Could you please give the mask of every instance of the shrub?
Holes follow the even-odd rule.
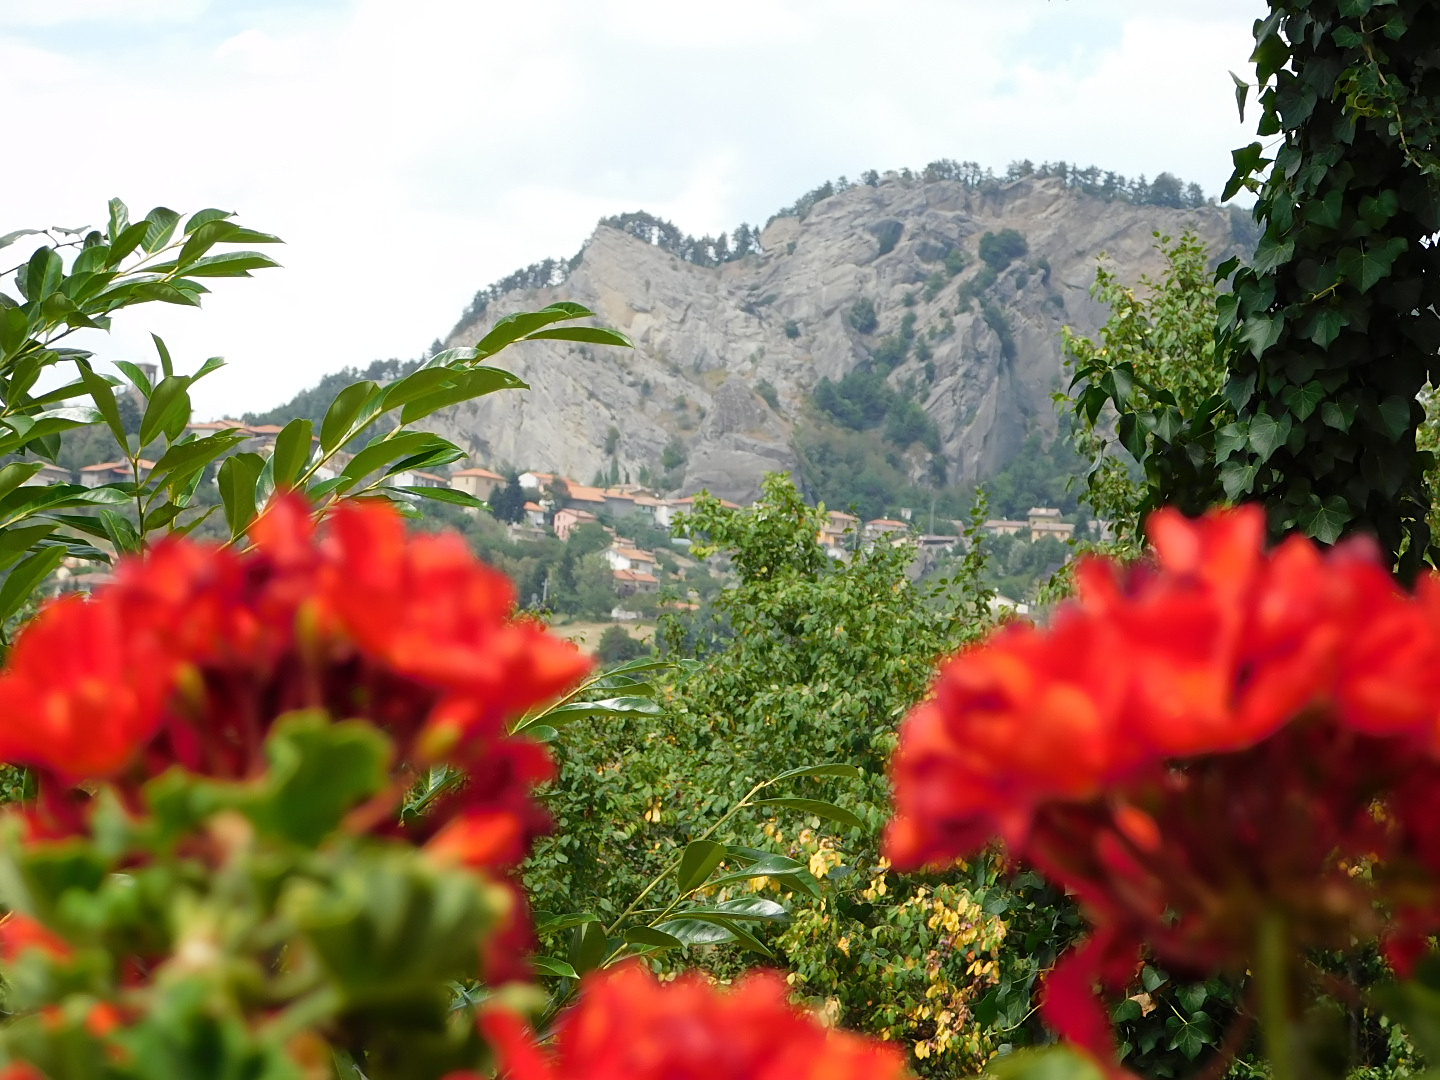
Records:
[[[778,394],[773,384],[768,379],[762,379],[755,386],[756,393],[762,398],[772,410],[779,411],[779,405]]]
[[[982,236],[979,247],[980,258],[992,269],[998,273],[1007,268],[1015,259],[1023,257],[1028,251],[1028,245],[1023,235],[1013,229],[1006,229],[998,234],[987,232]]]
[[[861,297],[854,302],[848,313],[848,320],[851,326],[858,332],[862,334],[870,334],[878,327],[878,314],[873,301],[866,297]]]
[[[784,331],[788,339],[798,339],[801,335],[801,330],[798,323],[792,319],[785,322]]]

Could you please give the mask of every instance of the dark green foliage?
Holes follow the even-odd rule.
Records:
[[[524,507],[526,499],[517,475],[512,473],[504,487],[495,491],[490,501],[490,512],[498,521],[510,523],[523,522],[525,514]]]
[[[1072,488],[1072,481],[1084,473],[1085,461],[1078,456],[1067,438],[1059,436],[1047,442],[1038,434],[1031,434],[1026,439],[1020,451],[1007,466],[984,484],[992,512],[1003,518],[1022,519],[1030,507],[1055,507],[1068,514],[1077,510],[1077,494]]]
[[[1023,235],[1013,229],[1006,229],[998,233],[987,232],[983,234],[979,246],[979,254],[982,261],[997,273],[1004,271],[1014,260],[1021,258],[1028,253],[1028,244]]]
[[[940,439],[938,430],[934,422],[916,402],[909,400],[900,400],[890,410],[885,423],[885,438],[901,448],[918,442],[935,455],[940,452]]]
[[[758,380],[755,388],[756,392],[767,404],[772,409],[778,411],[779,407],[778,393],[772,382],[766,379]]]
[[[596,658],[602,665],[609,666],[646,656],[651,650],[647,645],[633,637],[619,625],[613,625],[604,630],[596,649]]]
[[[1221,485],[1227,495],[1264,498],[1278,530],[1296,529],[1330,543],[1353,530],[1375,531],[1387,549],[1413,569],[1430,546],[1423,474],[1427,461],[1415,450],[1414,433],[1424,415],[1415,398],[1427,380],[1440,339],[1440,247],[1422,242],[1440,229],[1440,172],[1435,155],[1436,120],[1440,115],[1440,10],[1433,5],[1399,4],[1378,15],[1339,0],[1320,5],[1274,4],[1277,15],[1257,30],[1257,70],[1262,85],[1273,82],[1274,90],[1262,95],[1262,134],[1285,125],[1284,138],[1255,207],[1263,232],[1253,267],[1240,269],[1220,310],[1232,359],[1228,395],[1238,405],[1239,421],[1216,435]],[[1264,166],[1259,143],[1236,154],[1237,187]]]
[[[669,471],[681,468],[689,456],[683,443],[677,436],[671,438],[667,443],[662,453],[661,463],[663,468]]]
[[[878,314],[872,300],[867,297],[861,297],[854,302],[848,312],[847,318],[851,326],[860,333],[865,334],[872,333],[878,325]]]
[[[1214,430],[1200,432],[1147,469],[1157,498],[1190,509],[1221,499],[1265,501],[1276,533],[1299,531],[1329,544],[1353,532],[1373,532],[1406,574],[1414,572],[1431,547],[1423,476],[1430,459],[1414,445],[1423,411],[1415,398],[1428,379],[1440,341],[1440,250],[1431,239],[1440,227],[1440,161],[1435,152],[1440,110],[1440,5],[1416,1],[1382,6],[1348,0],[1273,0],[1271,17],[1256,23],[1255,64],[1260,93],[1259,141],[1234,153],[1236,170],[1225,195],[1247,187],[1258,194],[1254,215],[1263,231],[1252,264],[1233,272],[1231,292],[1220,300],[1220,332],[1231,375],[1224,392],[1237,417]],[[1237,90],[1242,109],[1250,87]]]
[[[843,426],[857,431],[876,426],[883,422],[897,396],[882,373],[868,368],[857,368],[837,382],[822,377],[814,392],[814,403]]]
[[[909,341],[899,333],[884,337],[874,348],[871,355],[876,368],[883,372],[889,372],[904,362],[909,352]]]
[[[796,321],[792,319],[785,322],[784,331],[787,337],[792,340],[799,338],[801,335],[801,329]]]

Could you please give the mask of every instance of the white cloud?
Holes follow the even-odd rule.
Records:
[[[0,0],[0,27],[50,27],[81,22],[189,22],[199,17],[209,6],[208,0]]]
[[[0,0],[0,100],[77,121],[73,146],[44,149],[46,167],[8,170],[1,229],[99,219],[110,194],[129,198],[139,214],[159,200],[182,210],[217,204],[289,241],[276,255],[286,266],[249,282],[219,282],[203,313],[148,307],[121,316],[107,354],[132,357],[149,352],[148,329],[158,329],[191,365],[217,351],[233,360],[196,398],[212,415],[274,405],[324,372],[390,355],[411,356],[450,327],[476,289],[529,261],[574,253],[601,215],[645,207],[691,232],[710,232],[758,221],[828,177],[952,157],[1003,167],[1011,158],[1068,159],[1134,174],[1168,170],[1217,191],[1228,172],[1229,150],[1249,138],[1236,121],[1227,69],[1244,70],[1253,5],[1221,0],[1204,8],[1123,0],[996,5],[975,0],[893,0],[882,13],[866,0],[746,0],[726,5],[679,5],[651,0],[537,0],[520,6],[437,0],[355,0],[343,6],[216,7],[173,0],[35,0],[73,20],[64,43],[46,30],[18,30],[18,0]],[[100,8],[132,13],[123,38],[83,41]]]

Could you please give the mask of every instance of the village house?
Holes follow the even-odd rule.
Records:
[[[99,463],[81,467],[79,474],[81,485],[88,488],[95,488],[114,483],[133,483],[135,479],[130,463],[124,460]],[[140,477],[145,477],[154,466],[153,462],[141,458],[138,462]]]
[[[659,590],[659,579],[653,574],[642,570],[618,569],[613,571],[617,591],[621,596],[637,593],[652,593]]]
[[[822,524],[817,540],[831,558],[844,558],[854,543],[854,530],[859,521],[858,517],[838,511],[831,510],[826,512],[826,520]]]
[[[449,479],[449,486],[488,503],[497,488],[504,486],[507,482],[506,478],[490,470],[478,467],[473,467],[453,472]]]
[[[992,519],[986,521],[983,526],[984,531],[997,536],[1010,536],[1017,535],[1030,528],[1028,521],[1000,519]]]
[[[885,536],[896,534],[908,534],[910,526],[907,522],[899,520],[882,518],[869,521],[864,523],[861,535],[862,540],[867,543],[872,543]]]
[[[653,573],[657,564],[656,556],[650,552],[617,542],[603,553],[612,570],[637,570]]]
[[[598,523],[598,518],[596,514],[588,510],[566,507],[556,512],[553,519],[552,528],[556,536],[563,541],[568,541],[573,530],[580,525],[590,523]]]
[[[531,526],[543,529],[545,525],[545,509],[539,504],[533,501],[527,501],[524,505],[525,520]]]
[[[1028,525],[1033,541],[1045,536],[1053,537],[1063,542],[1067,542],[1073,537],[1075,525],[1061,521],[1061,512],[1055,508],[1031,508],[1028,512]]]
[[[519,482],[523,490],[543,493],[547,489],[556,484],[557,478],[556,474],[529,471],[519,474]]]
[[[619,488],[612,487],[604,489],[601,493],[604,499],[604,507],[617,521],[637,511],[636,496],[633,492],[626,491]]]
[[[565,486],[567,502],[592,512],[596,512],[606,509],[607,503],[605,495],[601,489],[579,484],[573,481],[562,480]]]

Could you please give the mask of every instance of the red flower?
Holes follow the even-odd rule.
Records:
[[[291,710],[319,709],[336,718],[361,716],[384,728],[394,740],[402,769],[444,762],[462,767],[468,780],[440,800],[428,818],[400,829],[396,816],[378,826],[422,843],[458,813],[483,816],[493,836],[481,859],[472,837],[470,862],[495,871],[517,865],[548,820],[529,792],[553,770],[543,746],[507,735],[507,720],[556,696],[587,672],[590,663],[575,647],[513,617],[514,593],[504,576],[477,562],[458,536],[408,536],[397,513],[387,503],[343,503],[318,531],[303,500],[294,495],[278,498],[250,531],[256,547],[244,554],[180,537],[163,541],[146,559],[122,561],[115,582],[88,601],[70,599],[48,606],[21,634],[0,682],[0,759],[34,767],[42,776],[42,804],[31,814],[35,835],[53,835],[84,828],[82,781],[106,780],[132,801],[145,780],[176,763],[193,772],[228,779],[252,778],[267,767],[263,746],[273,722]],[[409,773],[396,775],[395,799],[403,793]]]
[[[11,911],[0,919],[0,960],[7,964],[13,963],[22,953],[32,949],[39,949],[56,959],[65,960],[72,954],[69,945],[62,939],[33,918]]]
[[[1296,538],[1266,553],[1262,511],[1250,507],[1189,521],[1170,511],[1152,518],[1155,563],[1125,570],[1093,560],[1078,569],[1078,599],[1057,612],[1050,628],[1011,627],[942,666],[933,696],[906,719],[892,767],[896,810],[886,850],[900,869],[962,857],[1000,835],[1014,854],[1075,894],[1096,929],[1094,940],[1055,970],[1045,1008],[1052,1022],[1093,1050],[1110,1041],[1103,1015],[1082,1005],[1092,982],[1122,988],[1143,944],[1179,975],[1245,970],[1262,913],[1279,911],[1301,941],[1338,948],[1388,932],[1397,943],[1440,924],[1440,825],[1437,703],[1440,699],[1440,585],[1427,581],[1415,597],[1398,589],[1369,546],[1351,545],[1324,553]]]
[[[727,991],[718,991],[697,974],[684,975],[669,985],[659,983],[639,965],[629,964],[585,979],[579,1003],[559,1020],[553,1057],[538,1049],[521,1023],[509,1014],[495,1010],[482,1015],[481,1023],[511,1080],[809,1080],[898,1080],[907,1075],[897,1048],[846,1032],[829,1030],[787,1003],[784,979],[769,973],[753,973]]]

